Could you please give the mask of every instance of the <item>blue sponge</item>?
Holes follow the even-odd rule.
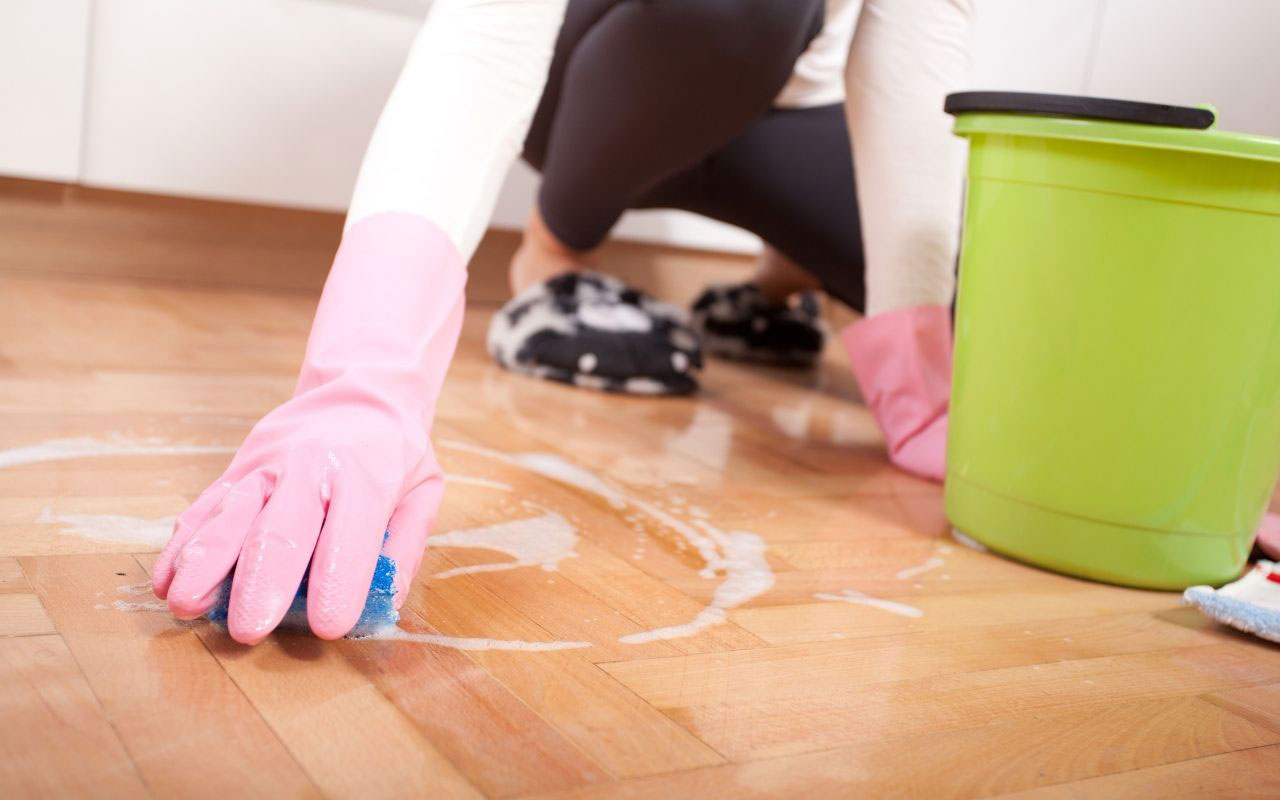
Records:
[[[372,635],[395,625],[399,618],[399,614],[392,601],[396,590],[394,580],[396,570],[395,561],[380,553],[362,614],[353,629],[347,634],[347,638],[357,638]],[[278,629],[308,631],[307,608],[309,573],[304,576],[296,594]],[[208,619],[215,624],[226,627],[233,573],[223,583],[218,599],[208,614]]]
[[[1194,605],[1205,615],[1230,626],[1267,640],[1280,643],[1280,570],[1271,562],[1263,560],[1236,582],[1216,590],[1208,586],[1193,586],[1183,593],[1184,602]]]

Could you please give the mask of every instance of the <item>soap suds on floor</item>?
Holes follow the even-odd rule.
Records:
[[[116,589],[117,593],[127,595],[131,595],[135,596],[149,594],[152,592],[152,585],[149,581],[144,583],[120,586]]]
[[[429,536],[426,543],[430,547],[451,547],[496,550],[512,556],[513,561],[461,566],[435,574],[434,578],[443,579],[465,574],[497,571],[536,566],[549,571],[556,570],[561,559],[576,556],[575,547],[578,538],[575,527],[558,513],[549,512],[540,516],[516,520],[478,528],[459,530]]]
[[[579,641],[542,641],[508,640],[473,637],[459,637],[428,633],[421,633],[405,631],[399,628],[390,628],[357,638],[352,641],[380,640],[407,641],[431,644],[461,650],[501,650],[534,652],[589,648],[591,642]]]
[[[494,489],[507,492],[514,492],[514,487],[509,484],[502,482],[485,478],[456,474],[446,473],[444,477],[447,484],[467,485]]]
[[[626,635],[619,637],[619,641],[626,644],[641,644],[654,641],[688,637],[693,635],[706,628],[723,623],[727,618],[725,610],[714,606],[703,608],[694,619],[682,624],[653,629]]]
[[[791,439],[801,440],[805,438],[808,430],[813,409],[813,402],[811,400],[791,405],[781,405],[773,407],[769,413],[775,426]]]
[[[636,643],[689,636],[709,626],[722,623],[727,619],[727,610],[742,604],[765,592],[775,584],[775,577],[765,557],[766,544],[758,535],[744,531],[724,532],[704,519],[698,519],[691,524],[651,502],[625,494],[602,479],[554,454],[542,453],[510,454],[463,442],[441,441],[440,446],[469,452],[523,468],[595,494],[617,509],[633,508],[675,532],[697,551],[706,564],[699,574],[705,578],[714,578],[718,572],[726,576],[714,593],[712,602],[689,622],[630,634],[620,638],[623,643]],[[690,513],[702,510],[691,508]]]
[[[461,441],[446,440],[437,442],[438,446],[475,454],[525,469],[580,488],[603,497],[615,508],[623,508],[627,501],[622,494],[591,473],[572,464],[553,454],[543,453],[516,453],[510,454]]]
[[[664,449],[668,455],[676,457],[667,460],[673,462],[682,457],[706,466],[722,474],[726,468],[732,448],[734,422],[730,415],[702,402],[696,408],[693,418],[688,426],[678,433],[667,433],[664,438]],[[685,480],[671,478],[675,482],[693,485],[697,483],[696,476]]]
[[[968,548],[982,552],[986,552],[989,550],[985,545],[960,531],[952,527],[950,532],[953,539]]]
[[[898,602],[877,598],[846,588],[841,594],[835,594],[822,592],[813,594],[815,598],[826,601],[841,602],[868,606],[904,616],[915,618],[923,616],[923,611],[918,608]]]
[[[150,519],[114,514],[55,513],[51,507],[45,507],[35,522],[60,525],[62,534],[74,535],[93,540],[138,545],[156,549],[164,548],[170,537],[177,516]]]
[[[118,611],[130,612],[147,611],[168,611],[168,604],[164,601],[159,599],[137,602],[128,602],[121,600],[114,600],[110,607],[103,604],[99,604],[95,605],[95,609],[104,610],[108,608],[113,608]]]
[[[231,453],[237,450],[235,446],[217,445],[174,444],[157,437],[133,438],[120,435],[115,435],[105,439],[83,437],[52,439],[28,446],[0,450],[0,468],[89,457],[121,455],[158,455]]]
[[[945,563],[944,559],[935,556],[928,559],[923,563],[900,570],[896,573],[895,577],[900,580],[908,580],[923,573],[941,566]]]
[[[839,412],[833,416],[832,423],[831,442],[836,445],[844,446],[865,443],[867,427],[859,425],[858,420],[845,412]]]

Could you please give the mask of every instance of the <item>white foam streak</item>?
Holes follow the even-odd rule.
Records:
[[[153,600],[138,602],[128,602],[121,600],[116,600],[112,602],[112,607],[119,611],[131,612],[148,611],[168,611],[168,606],[166,602],[161,600]],[[106,608],[106,605],[98,605],[99,608]]]
[[[89,457],[124,455],[157,455],[228,453],[236,451],[234,446],[218,445],[172,444],[157,438],[134,439],[121,436],[114,436],[109,439],[96,439],[92,437],[80,437],[48,440],[28,446],[0,450],[0,468],[19,466],[28,464],[77,459]]]
[[[654,641],[688,637],[693,635],[706,628],[726,622],[726,614],[723,609],[712,606],[705,608],[691,621],[677,625],[648,630],[620,637],[619,641],[626,644],[641,644]]]
[[[623,643],[636,643],[691,635],[705,628],[726,621],[728,609],[738,606],[763,593],[774,585],[775,578],[765,556],[766,544],[758,535],[744,531],[724,532],[701,518],[692,524],[647,501],[627,495],[593,474],[553,454],[542,453],[510,454],[463,442],[443,441],[438,445],[480,455],[523,468],[598,495],[618,509],[634,508],[674,531],[695,548],[707,566],[699,574],[710,579],[719,571],[726,577],[714,593],[712,603],[687,623],[632,634],[619,638]]]
[[[804,439],[809,428],[813,407],[812,400],[794,405],[775,406],[771,410],[771,418],[776,427],[790,438],[798,440]]]
[[[536,652],[589,648],[591,643],[583,641],[542,641],[508,640],[473,637],[458,637],[429,633],[422,633],[405,631],[399,628],[389,628],[367,636],[359,637],[355,640],[381,640],[406,641],[430,644],[461,650],[498,650]]]
[[[495,550],[512,556],[514,561],[456,567],[436,574],[435,578],[449,578],[457,575],[508,570],[522,567],[537,566],[549,571],[557,570],[560,560],[577,555],[574,550],[578,537],[574,526],[558,513],[550,512],[542,515],[478,528],[452,531],[427,537],[428,547],[453,547]]]
[[[815,598],[826,601],[841,602],[860,605],[864,605],[908,617],[917,618],[923,616],[923,611],[918,608],[898,602],[877,598],[846,588],[840,595],[822,592],[813,594]]]
[[[944,559],[935,556],[928,559],[923,563],[900,570],[896,573],[895,577],[900,580],[908,580],[923,573],[941,566],[945,563]]]
[[[446,483],[475,486],[509,492],[515,491],[512,485],[502,482],[485,478],[454,474],[445,474],[445,479]]]
[[[951,535],[954,540],[968,548],[976,550],[980,552],[987,552],[988,548],[984,544],[956,529],[952,527]]]
[[[176,516],[149,519],[116,514],[56,513],[49,507],[45,507],[36,522],[63,526],[61,533],[74,535],[93,540],[136,545],[159,549],[164,547],[171,535]]]
[[[569,484],[601,496],[614,506],[620,508],[626,505],[626,498],[619,492],[591,473],[576,466],[553,454],[541,453],[528,453],[510,454],[461,441],[445,440],[437,443],[439,446],[472,453],[529,470],[561,482]]]

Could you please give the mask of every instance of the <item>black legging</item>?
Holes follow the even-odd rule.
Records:
[[[827,292],[860,310],[864,303],[863,259],[849,140],[842,105],[780,110],[771,106],[809,42],[822,29],[823,0],[570,0],[544,92],[525,144],[524,158],[544,175],[538,203],[547,227],[565,244],[584,251],[599,246],[625,209],[674,207],[748,229],[817,277]]]

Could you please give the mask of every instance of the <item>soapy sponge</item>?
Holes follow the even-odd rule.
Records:
[[[1195,606],[1207,616],[1230,626],[1280,644],[1280,568],[1273,562],[1261,560],[1241,579],[1216,590],[1209,586],[1194,586],[1187,589],[1182,596],[1185,602]]]
[[[400,617],[392,599],[396,591],[394,580],[396,569],[395,562],[384,555],[379,555],[362,614],[353,629],[347,634],[347,638],[357,638],[372,635],[395,625]],[[277,629],[308,631],[307,608],[309,572],[304,577],[290,606]],[[218,599],[208,614],[208,619],[218,625],[226,627],[232,582],[232,576],[228,576],[221,588]]]

